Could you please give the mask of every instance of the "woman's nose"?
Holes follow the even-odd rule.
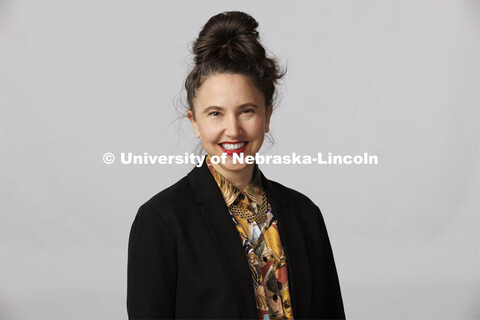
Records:
[[[235,138],[239,136],[241,132],[241,128],[239,120],[238,118],[234,116],[230,116],[226,122],[225,132],[226,136],[230,137]]]

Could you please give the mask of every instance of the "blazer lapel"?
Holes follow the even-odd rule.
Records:
[[[234,286],[243,317],[247,319],[257,319],[256,305],[252,281],[244,281],[251,278],[251,273],[238,234],[220,190],[204,161],[203,166],[194,168],[188,175],[189,180],[197,201],[200,205],[202,213],[219,250]],[[311,273],[310,264],[306,249],[306,244],[302,234],[302,229],[295,210],[279,189],[261,173],[262,182],[274,215],[277,219],[277,224],[287,261],[288,278],[291,296],[294,318],[308,318],[310,309],[312,291],[311,284]]]
[[[261,176],[268,200],[272,208],[273,214],[277,219],[277,223],[283,248],[287,259],[287,268],[294,318],[308,318],[310,310],[312,292],[311,283],[311,273],[310,264],[306,248],[306,244],[302,234],[302,230],[294,207],[290,205],[284,194],[270,181],[262,173]]]
[[[217,185],[205,162],[200,167],[194,168],[188,175],[189,180],[197,201],[200,205],[202,214],[210,230],[212,236],[222,257],[226,268],[232,281],[235,290],[242,314],[244,319],[257,319],[253,282],[244,279],[251,279],[251,274],[245,254],[237,231],[231,217],[220,190]]]

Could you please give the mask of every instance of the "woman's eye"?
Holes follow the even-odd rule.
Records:
[[[212,111],[214,112],[210,112],[209,115],[215,116],[219,116],[220,114],[220,112],[216,111]]]

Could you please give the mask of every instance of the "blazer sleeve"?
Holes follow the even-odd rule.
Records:
[[[332,249],[327,231],[324,220],[319,208],[316,206],[318,213],[320,232],[321,230],[321,239],[323,244],[323,248],[325,263],[325,300],[322,318],[325,319],[345,319],[345,315],[339,280],[336,268]]]
[[[127,286],[127,310],[129,319],[162,319],[175,317],[175,305],[177,270],[176,244],[173,237],[166,226],[158,212],[149,207],[147,203],[140,207],[131,228],[128,247]]]

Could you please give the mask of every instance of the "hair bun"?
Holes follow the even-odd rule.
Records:
[[[261,59],[265,57],[265,51],[259,41],[259,34],[257,30],[258,22],[252,17],[245,13],[237,11],[228,11],[216,15],[210,18],[201,31],[198,38],[193,45],[193,52],[195,55],[195,63],[198,65],[214,59],[230,60],[238,63],[243,61],[246,62]]]
[[[241,74],[248,77],[264,96],[266,106],[272,105],[277,81],[285,75],[286,71],[279,68],[277,59],[266,55],[266,50],[260,42],[258,30],[258,22],[252,17],[246,13],[237,11],[226,11],[211,17],[204,26],[192,46],[192,52],[195,56],[195,65],[184,82],[187,93],[188,106],[193,110],[193,101],[198,89],[206,78],[213,74],[221,73]]]

